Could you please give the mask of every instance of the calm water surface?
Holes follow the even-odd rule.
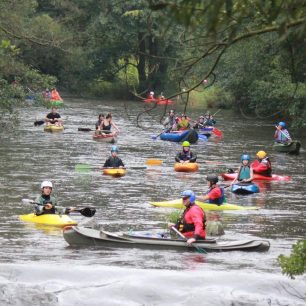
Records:
[[[306,294],[305,275],[292,280],[282,275],[276,259],[279,254],[290,254],[292,244],[306,235],[305,218],[306,214],[305,193],[305,149],[297,157],[272,152],[273,123],[266,121],[247,120],[223,110],[217,114],[218,128],[224,132],[224,139],[211,138],[208,142],[200,142],[191,148],[197,152],[201,170],[195,174],[183,174],[173,172],[174,156],[180,148],[178,144],[151,139],[152,135],[160,134],[159,118],[164,108],[160,107],[140,118],[141,128],[136,127],[136,115],[144,109],[140,102],[92,101],[77,99],[67,99],[66,108],[59,110],[66,123],[64,132],[56,134],[43,133],[43,127],[34,127],[31,122],[43,118],[47,111],[43,108],[30,108],[22,112],[22,120],[19,127],[1,135],[0,158],[0,305],[186,305],[191,303],[195,305],[306,305]],[[61,231],[50,228],[39,228],[19,221],[18,215],[30,212],[32,208],[21,204],[21,198],[33,198],[38,194],[41,181],[50,178],[55,184],[54,193],[62,206],[96,206],[97,214],[91,219],[73,216],[80,223],[99,225],[110,231],[119,232],[165,229],[166,217],[172,210],[150,207],[149,201],[178,198],[183,189],[192,189],[199,194],[206,190],[205,174],[220,173],[229,168],[238,168],[241,153],[246,152],[254,156],[257,151],[263,149],[269,152],[274,166],[274,173],[292,175],[292,181],[260,183],[261,193],[252,196],[233,196],[227,191],[228,202],[241,205],[260,206],[260,210],[254,211],[210,213],[209,218],[222,220],[226,233],[219,240],[240,239],[268,239],[272,245],[267,253],[248,253],[240,252],[200,254],[191,252],[159,251],[132,249],[116,249],[70,248],[62,237]],[[126,176],[119,179],[103,176],[98,168],[109,155],[110,145],[93,141],[91,132],[77,132],[78,127],[93,127],[99,112],[112,112],[114,120],[121,130],[118,142],[121,157],[127,166],[144,166],[148,158],[158,158],[164,160],[162,165],[144,170],[130,169]],[[76,164],[87,164],[92,166],[90,171],[81,174],[74,169]],[[190,115],[195,117],[201,111],[194,109]]]

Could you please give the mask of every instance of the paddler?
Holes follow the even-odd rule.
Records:
[[[45,121],[47,124],[48,125],[54,125],[54,124],[58,126],[62,126],[63,125],[63,121],[60,115],[57,111],[57,108],[53,106],[50,113],[46,115],[45,120]]]
[[[113,145],[111,148],[111,155],[105,162],[103,167],[106,168],[123,168],[125,167],[121,159],[117,156],[118,154],[118,149],[116,145]]]
[[[163,123],[164,129],[165,127],[165,132],[169,132],[176,127],[175,114],[174,110],[170,110],[168,114],[168,116]]]
[[[95,124],[95,128],[97,136],[99,133],[100,135],[101,127],[105,118],[104,114],[101,113],[100,115],[99,113],[98,120]]]
[[[198,200],[210,203],[219,205],[223,204],[225,200],[224,190],[225,189],[217,185],[218,181],[218,176],[214,175],[209,175],[206,177],[207,183],[209,188],[207,192],[204,196],[198,196],[197,198]]]
[[[188,238],[187,243],[189,245],[199,240],[205,240],[206,236],[205,226],[206,220],[204,211],[198,206],[195,203],[196,196],[194,192],[190,190],[182,191],[181,197],[182,196],[183,205],[186,207],[180,219],[175,223],[177,224],[172,223],[168,223],[169,228],[174,227],[178,230],[187,238]]]
[[[251,182],[253,179],[253,170],[250,166],[250,157],[248,154],[244,154],[241,156],[241,160],[242,164],[238,169],[238,173],[236,177],[232,182],[231,184],[233,184],[237,182]]]
[[[207,112],[205,115],[204,121],[205,126],[212,126],[216,124],[216,122],[214,118],[213,117],[210,112]]]
[[[41,184],[41,195],[37,197],[35,201],[37,205],[35,207],[35,214],[37,215],[50,214],[67,214],[75,210],[75,207],[65,208],[66,207],[57,206],[57,202],[55,198],[51,195],[52,193],[53,185],[51,181],[43,181]]]
[[[197,155],[193,153],[190,149],[190,144],[188,141],[184,141],[182,144],[182,146],[183,150],[176,154],[175,161],[181,163],[192,163],[196,162],[197,156]]]
[[[259,174],[264,176],[271,177],[272,175],[272,167],[271,162],[266,152],[261,150],[262,151],[258,151],[256,155],[256,159],[251,163],[251,168],[253,169],[253,173],[255,174]]]
[[[199,118],[193,127],[194,129],[198,129],[203,128],[205,127],[204,116],[200,116]]]
[[[180,120],[179,118],[179,122],[177,124],[176,128],[178,131],[182,131],[190,129],[190,124],[186,114],[182,114]]]
[[[52,87],[51,94],[51,100],[63,101],[63,100],[59,94],[55,87],[53,89]]]
[[[286,123],[284,122],[279,122],[277,126],[276,125],[276,130],[274,136],[276,142],[285,144],[293,142],[292,141],[291,137],[286,127]]]

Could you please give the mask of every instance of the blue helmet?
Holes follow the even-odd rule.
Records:
[[[114,144],[111,148],[111,152],[118,152],[118,147],[115,145]]]
[[[183,197],[188,197],[190,198],[190,202],[193,203],[195,202],[196,197],[194,192],[190,190],[186,190],[182,192],[181,195]]]
[[[278,125],[284,128],[286,127],[286,123],[284,122],[279,122]]]
[[[241,157],[241,161],[246,160],[250,161],[250,156],[247,154],[243,154]]]

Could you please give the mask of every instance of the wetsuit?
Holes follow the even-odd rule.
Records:
[[[45,117],[51,120],[49,121],[52,125],[53,124],[59,120],[56,120],[62,117],[57,113],[53,114],[52,112],[50,113]]]
[[[176,155],[175,160],[177,162],[190,160],[188,161],[192,163],[196,162],[197,157],[198,156],[191,151],[189,151],[185,152],[184,150],[180,152]]]
[[[117,168],[120,167],[124,167],[124,165],[122,161],[119,157],[116,156],[116,157],[111,156],[105,161],[104,165],[105,169],[107,167]]]
[[[65,208],[66,207],[57,206],[57,202],[55,198],[52,196],[50,196],[44,195],[43,194],[36,198],[35,202],[38,203],[40,203],[35,206],[35,213],[36,215],[51,214],[57,214],[55,213],[61,214],[65,214],[69,213],[69,209]],[[52,208],[50,209],[45,209],[44,205],[48,204],[48,203],[52,204]]]

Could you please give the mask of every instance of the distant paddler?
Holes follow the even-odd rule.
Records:
[[[218,186],[218,176],[214,175],[208,175],[206,178],[209,189],[208,190],[204,196],[197,196],[197,200],[214,204],[220,205],[224,203],[225,199],[224,188]]]
[[[276,130],[274,135],[275,141],[275,142],[284,144],[288,144],[292,142],[291,136],[286,128],[286,123],[284,122],[279,122],[277,126],[276,125]]]
[[[63,124],[63,120],[60,115],[57,111],[57,108],[53,106],[50,113],[46,115],[45,120],[47,126],[50,125],[62,126]]]

